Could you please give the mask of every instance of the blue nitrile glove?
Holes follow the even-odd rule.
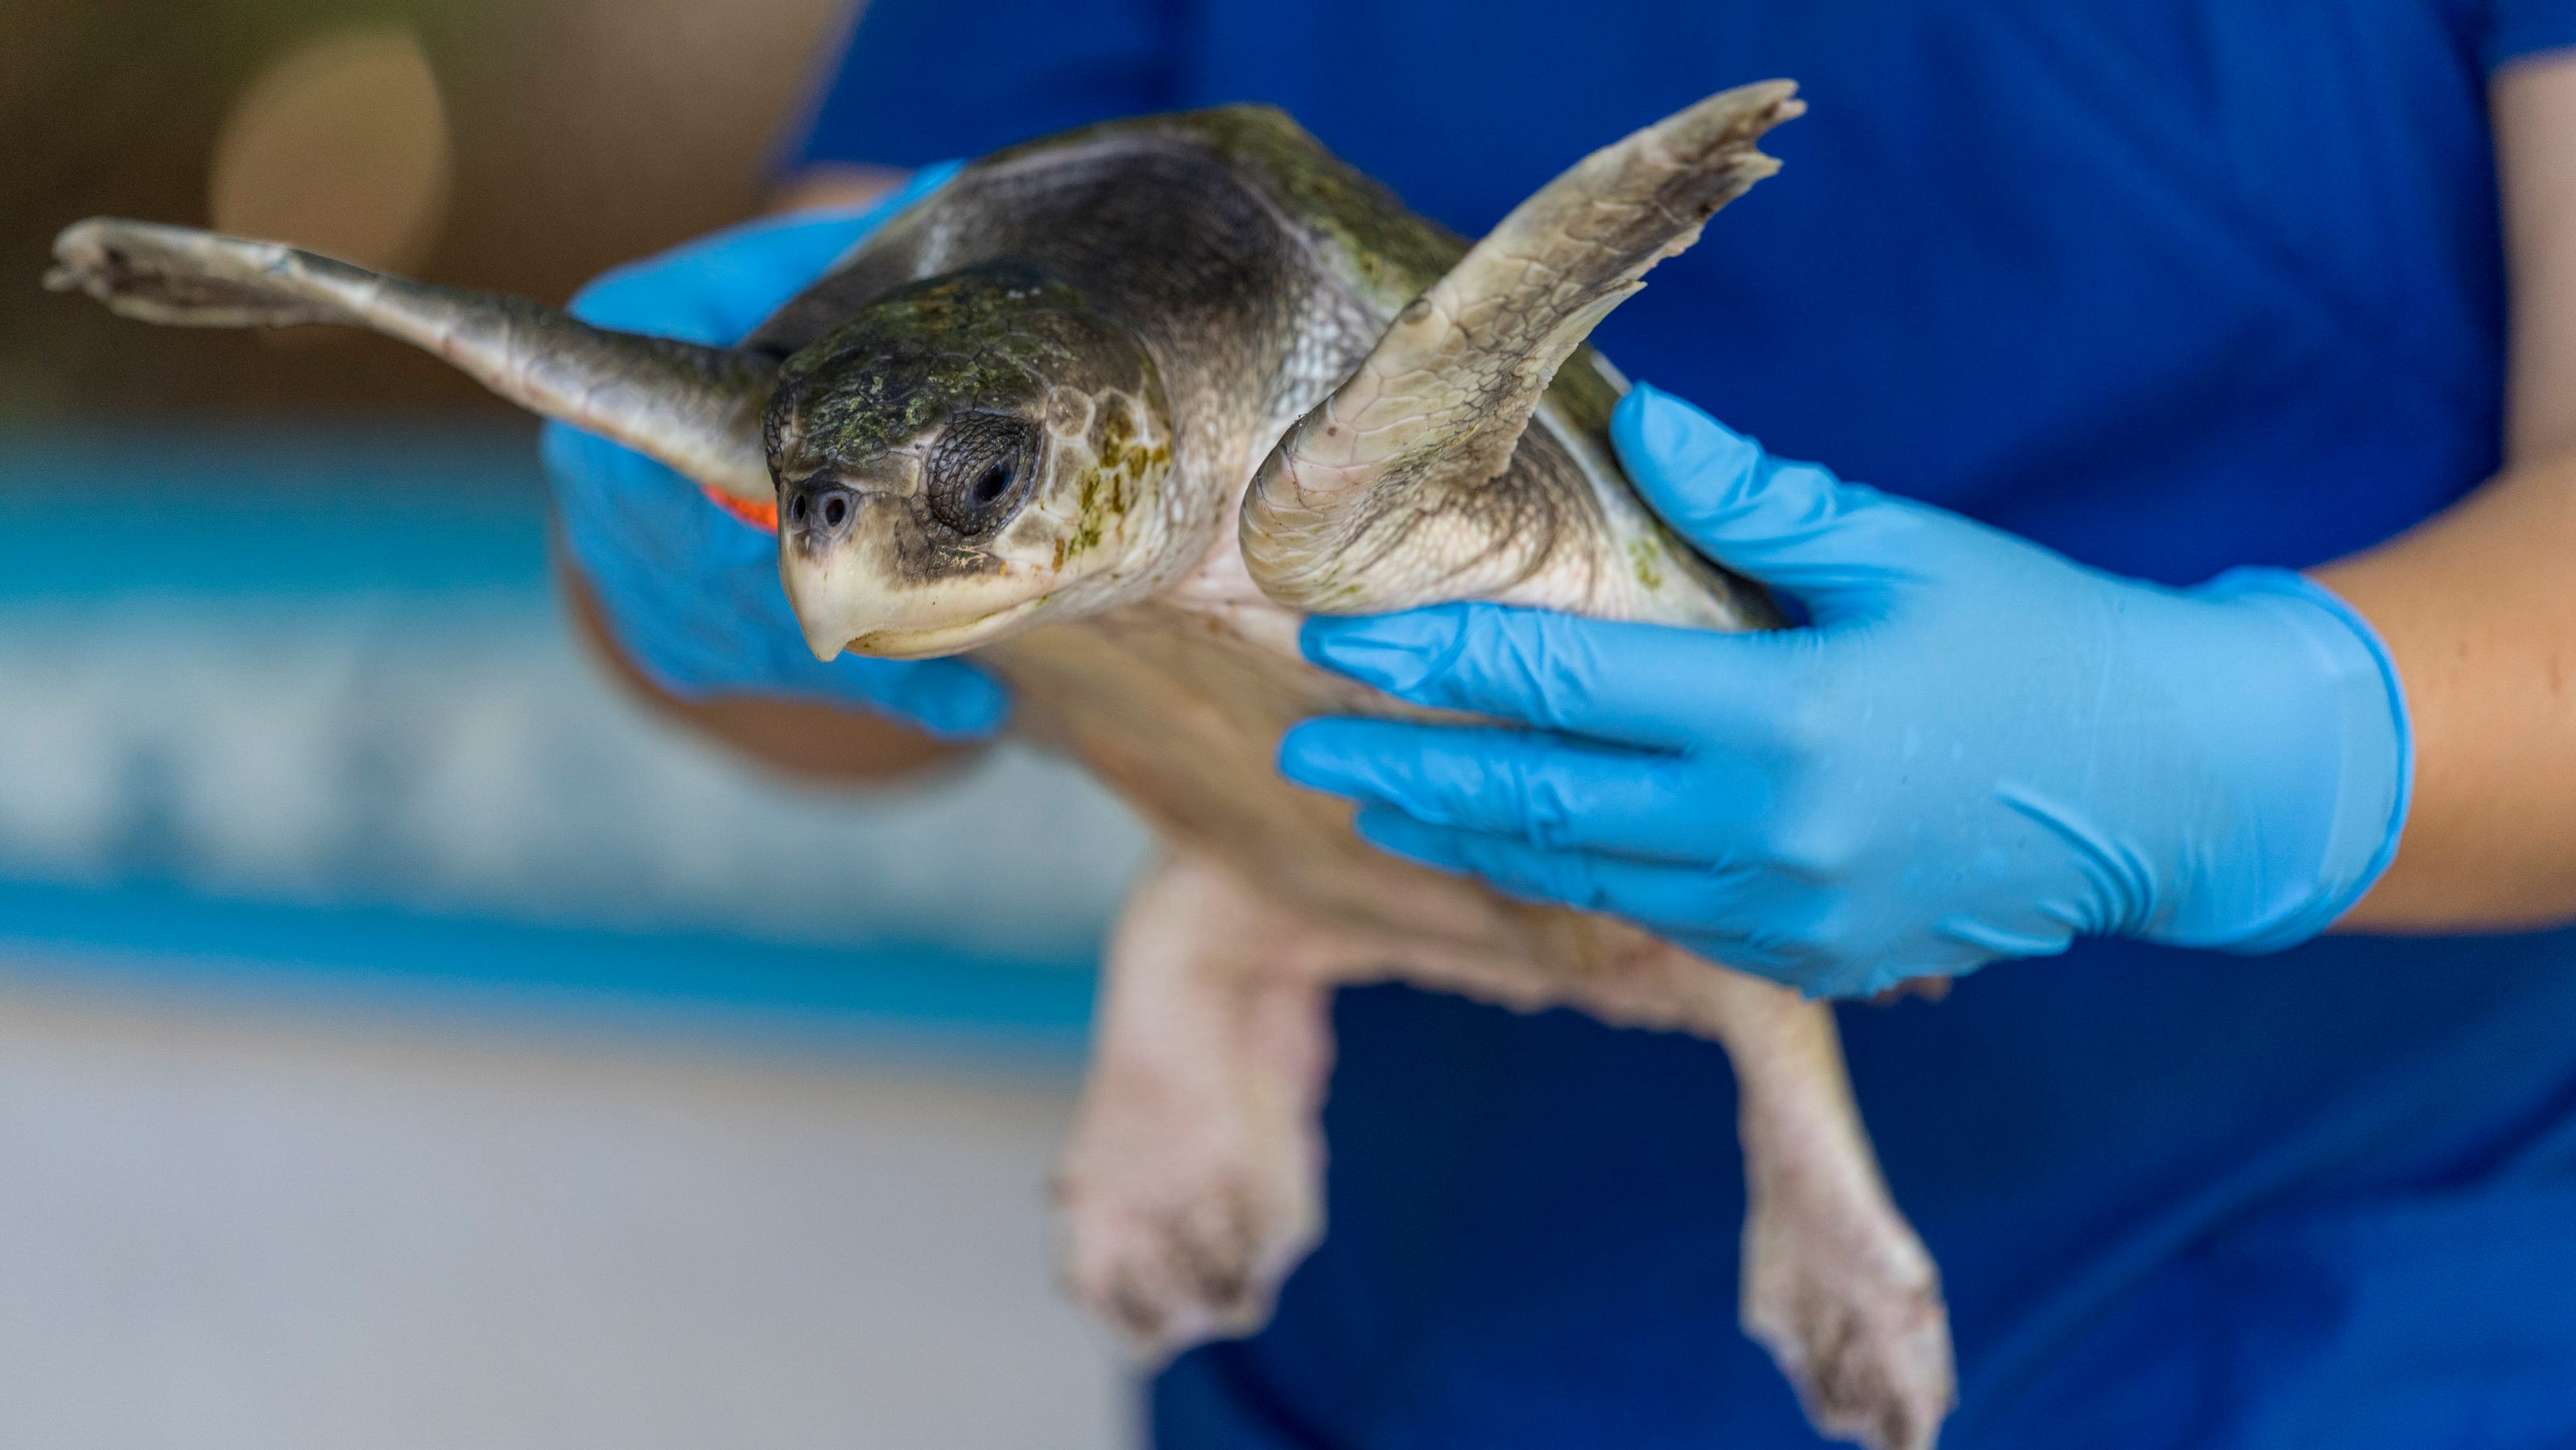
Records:
[[[1910,976],[1963,974],[1993,959],[2057,953],[2082,934],[2254,952],[2287,947],[2322,931],[2366,891],[2392,857],[2411,778],[2410,738],[2393,665],[2369,628],[2346,604],[2294,572],[2243,568],[2187,592],[2114,577],[1939,509],[1842,484],[1820,467],[1778,461],[1685,403],[1640,387],[1615,414],[1613,437],[1629,473],[1667,522],[1707,553],[1799,600],[1813,623],[1773,634],[1726,635],[1477,604],[1307,623],[1311,659],[1417,703],[1485,714],[1533,731],[1323,719],[1291,731],[1280,762],[1292,780],[1361,800],[1360,831],[1392,853],[1485,878],[1509,893],[1620,914],[1704,955],[1825,995],[1868,995]]]
[[[549,423],[541,450],[554,487],[566,546],[597,596],[612,632],[638,666],[662,687],[683,698],[736,694],[815,698],[865,705],[947,738],[989,735],[1007,715],[1008,699],[996,680],[963,660],[886,661],[844,656],[827,664],[813,659],[778,580],[775,538],[725,513],[685,478],[643,456],[563,424]],[[713,344],[735,343],[875,226],[955,174],[952,163],[921,170],[902,190],[865,212],[766,220],[726,231],[602,276],[574,298],[572,314],[598,325]]]

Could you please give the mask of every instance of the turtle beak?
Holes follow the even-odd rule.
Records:
[[[827,662],[839,655],[853,639],[882,625],[896,610],[892,592],[870,566],[868,551],[852,545],[849,536],[857,530],[847,518],[825,538],[787,523],[782,509],[780,579],[806,641],[816,658]],[[847,514],[853,519],[875,511],[848,500]]]
[[[894,610],[896,592],[881,567],[889,550],[870,546],[901,525],[895,501],[879,490],[854,488],[845,480],[819,474],[780,489],[778,530],[780,579],[810,649],[819,660],[833,660],[850,642]]]
[[[779,562],[781,582],[809,647],[819,660],[829,661],[846,650],[878,657],[921,658],[957,653],[1005,632],[1043,602],[1044,588],[1008,564],[927,573],[916,551],[905,551],[901,541],[918,528],[906,499],[892,493],[825,481],[793,486],[782,497]]]
[[[840,655],[846,647],[849,637],[837,629],[825,628],[808,622],[800,612],[799,620],[804,627],[806,643],[818,661],[829,663]]]

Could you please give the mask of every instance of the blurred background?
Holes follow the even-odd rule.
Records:
[[[1107,1350],[1051,1291],[1042,1179],[1071,1103],[1099,934],[1142,850],[1137,828],[1084,780],[1013,750],[888,791],[823,790],[703,751],[621,697],[583,658],[552,591],[532,425],[419,355],[359,334],[151,331],[35,285],[56,229],[103,212],[270,235],[438,280],[559,300],[595,271],[753,212],[852,8],[827,0],[20,0],[0,8],[0,907],[0,1445],[83,1447],[1110,1445],[1126,1420],[1125,1391]]]

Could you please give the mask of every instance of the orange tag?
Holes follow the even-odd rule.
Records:
[[[715,505],[742,522],[772,534],[778,531],[777,509],[774,502],[748,502],[714,489],[702,487],[702,492]]]

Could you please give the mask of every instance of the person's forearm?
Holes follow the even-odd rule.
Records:
[[[2340,924],[2344,930],[2412,931],[2485,930],[2542,926],[2576,919],[2576,452],[2563,452],[2510,471],[2456,506],[2388,544],[2314,571],[2315,577],[2352,603],[2378,629],[2398,665],[2414,727],[2417,761],[2412,805],[2392,869]]]

